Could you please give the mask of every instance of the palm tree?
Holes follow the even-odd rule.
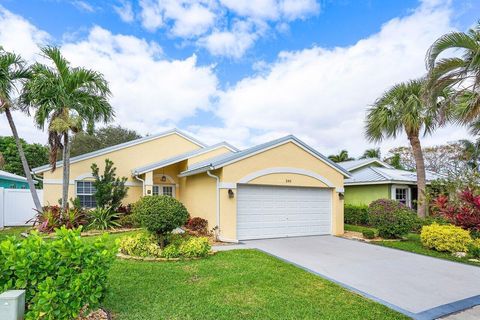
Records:
[[[81,131],[85,123],[89,131],[93,130],[95,122],[100,121],[109,122],[114,114],[108,99],[110,92],[108,85],[102,74],[88,69],[78,67],[72,68],[69,63],[62,55],[58,48],[45,46],[42,50],[43,55],[52,65],[37,63],[32,66],[32,78],[25,84],[22,96],[22,100],[27,108],[33,107],[35,111],[35,121],[39,128],[44,129],[48,123],[50,154],[50,162],[53,172],[56,168],[57,152],[62,149],[63,177],[62,202],[62,209],[66,210],[68,203],[68,191],[70,171],[70,154],[71,140],[70,135]]]
[[[346,150],[341,150],[339,154],[337,155],[331,155],[327,157],[334,162],[339,163],[337,162],[342,162],[347,161],[354,160],[353,158],[349,157],[348,151]]]
[[[425,135],[432,132],[437,124],[437,117],[427,105],[422,100],[424,80],[412,80],[408,82],[395,85],[391,89],[386,92],[368,109],[365,129],[367,140],[374,142],[379,142],[387,138],[395,138],[400,134],[405,132],[409,140],[415,158],[418,190],[418,204],[417,213],[420,217],[424,217],[426,213],[425,193],[426,185],[426,178],[424,160],[419,135]]]
[[[36,209],[41,212],[42,208],[28,164],[25,155],[12,115],[11,110],[14,106],[12,99],[13,92],[18,90],[17,85],[28,79],[30,75],[30,71],[25,65],[24,60],[18,55],[7,52],[0,48],[0,112],[4,112],[6,116],[19,153],[25,175],[27,179],[29,187],[33,200]]]
[[[462,157],[467,163],[474,171],[478,171],[479,167],[480,153],[480,138],[475,141],[465,140],[467,139],[459,140],[459,144],[463,147],[462,153]]]
[[[429,71],[427,86],[428,95],[434,105],[438,98],[446,88],[454,89],[454,93],[450,99],[457,104],[456,116],[460,122],[466,124],[478,118],[480,114],[480,20],[475,27],[470,29],[467,33],[461,32],[453,32],[443,35],[432,44],[426,55],[426,64]],[[439,55],[450,49],[461,50],[462,55],[448,58],[443,58],[439,59]]]
[[[369,149],[365,150],[363,154],[360,158],[360,159],[377,158],[379,159],[381,157],[381,153],[380,148],[371,148],[373,149]]]

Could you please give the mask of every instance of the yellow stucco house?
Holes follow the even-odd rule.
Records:
[[[225,242],[251,239],[343,233],[343,204],[344,178],[349,177],[349,173],[297,138],[291,135],[241,151],[225,142],[209,146],[178,130],[174,129],[72,158],[69,197],[79,197],[85,207],[95,206],[90,165],[94,163],[102,167],[106,158],[113,160],[118,176],[128,177],[128,194],[123,203],[133,203],[143,196],[164,194],[175,197],[186,206],[192,217],[201,217],[208,220],[210,228],[217,227],[218,237]],[[32,169],[35,174],[43,174],[44,190],[44,203],[56,204],[61,196],[62,170],[60,161],[52,174],[49,165]]]

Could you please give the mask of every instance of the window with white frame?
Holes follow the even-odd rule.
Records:
[[[152,194],[155,195],[165,195],[173,197],[175,197],[174,186],[170,185],[154,185],[152,189]]]
[[[92,181],[77,181],[76,184],[76,196],[79,198],[81,206],[87,208],[92,208],[96,207],[96,203],[94,195],[95,191],[95,188]]]
[[[394,186],[392,192],[392,198],[397,201],[405,205],[410,207],[411,206],[410,199],[410,191],[409,187],[405,186]]]

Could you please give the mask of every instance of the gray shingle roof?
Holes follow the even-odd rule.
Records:
[[[87,159],[104,154],[132,146],[151,140],[164,136],[170,135],[175,133],[180,135],[193,142],[203,148],[207,146],[195,138],[177,129],[172,129],[167,131],[137,139],[105,148],[71,158],[70,161],[72,163]],[[46,171],[52,167],[49,165],[46,165],[31,169],[34,173],[38,173]],[[63,161],[58,161],[56,165],[57,168],[63,165]]]
[[[285,142],[292,141],[316,156],[330,166],[343,174],[347,177],[350,176],[349,172],[320,153],[293,135],[289,135],[284,137],[265,143],[231,154],[218,156],[192,165],[185,171],[181,173],[181,176],[186,176],[207,171],[208,170],[213,170],[221,167],[229,163],[237,161],[245,157],[247,157],[268,148],[285,143]]]
[[[144,166],[133,169],[131,174],[136,175],[141,174],[150,171],[170,165],[190,158],[216,149],[222,147],[226,147],[234,152],[240,151],[235,147],[231,145],[226,142],[223,142],[207,147],[191,151],[160,161]]]

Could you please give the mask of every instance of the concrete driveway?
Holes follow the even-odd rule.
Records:
[[[303,268],[386,305],[415,319],[433,319],[480,304],[480,268],[462,264],[378,246],[331,236],[287,238],[245,241],[246,246],[260,250]]]

